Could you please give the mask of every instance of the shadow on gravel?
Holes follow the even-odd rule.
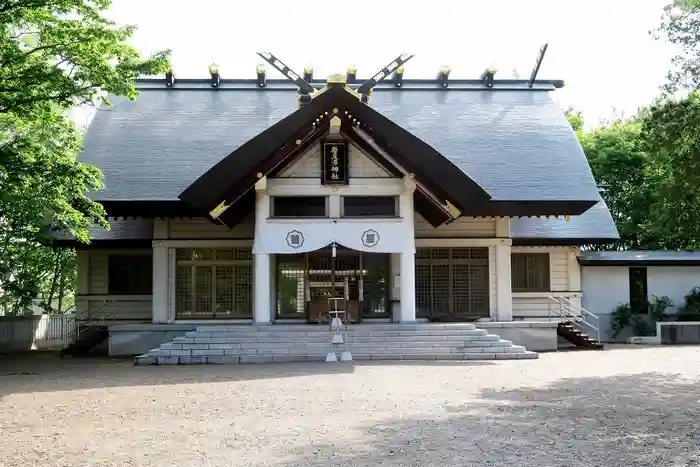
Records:
[[[491,362],[393,361],[371,361],[348,363],[331,363],[317,362],[248,364],[153,366],[134,366],[132,359],[99,357],[61,358],[54,352],[28,352],[15,354],[0,355],[0,398],[6,394],[63,391],[109,387],[149,386],[272,379],[317,375],[353,374],[355,366],[362,365],[427,365],[448,367],[489,365]]]
[[[565,379],[546,387],[499,391],[485,390],[477,400],[460,405],[444,405],[448,416],[437,419],[393,418],[375,426],[366,426],[361,433],[353,433],[356,444],[312,442],[309,446],[297,448],[302,452],[298,457],[281,459],[277,465],[292,466],[350,465],[433,466],[481,465],[503,466],[665,466],[700,466],[700,385],[698,381],[683,380],[679,377],[669,380],[669,375],[651,373],[629,376]]]
[[[276,363],[236,365],[189,365],[135,366],[132,359],[99,357],[61,358],[56,354],[47,352],[29,352],[24,354],[6,355],[0,356],[0,397],[13,393],[23,393],[65,391],[109,387],[151,386],[253,380],[329,374],[348,374],[354,371],[352,365],[340,363],[336,364],[326,364],[322,362],[296,363]]]

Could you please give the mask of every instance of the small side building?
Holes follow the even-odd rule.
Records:
[[[646,313],[646,303],[656,297],[668,296],[675,304],[668,312],[677,313],[684,305],[685,297],[695,287],[700,286],[700,252],[650,251],[587,251],[580,254],[579,261],[581,267],[583,296],[582,301],[583,307],[597,315],[600,321],[601,336],[610,341],[612,313],[619,304],[630,304],[634,312]],[[632,330],[625,330],[613,340],[623,342],[634,334]]]

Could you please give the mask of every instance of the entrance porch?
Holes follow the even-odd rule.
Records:
[[[276,278],[276,322],[291,322],[306,321],[310,323],[327,323],[332,309],[343,310],[352,325],[364,321],[391,321],[390,297],[389,290],[391,267],[389,254],[360,252],[337,246],[333,246],[313,252],[293,255],[276,255],[274,259]]]

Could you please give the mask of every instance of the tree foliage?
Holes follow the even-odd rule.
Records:
[[[640,137],[641,123],[637,121],[617,120],[607,126],[589,131],[580,135],[581,143],[597,183],[602,185],[603,191],[602,195],[616,224],[620,237],[617,247],[627,249],[648,249],[657,247],[657,239],[654,230],[653,220],[649,218],[651,198],[655,186],[649,168],[650,159]]]
[[[667,81],[664,87],[665,92],[671,94],[679,90],[693,90],[700,89],[700,0],[676,0],[664,7],[660,27],[650,32],[654,37],[665,41],[677,47],[679,52],[671,60],[672,69],[667,73]]]
[[[566,117],[575,132],[579,132],[583,130],[584,124],[584,120],[582,112],[577,110],[572,106],[568,106],[564,111]]]
[[[140,75],[151,75],[167,71],[169,51],[160,52],[145,60],[125,41],[133,34],[134,26],[119,27],[103,16],[111,0],[3,0],[0,6],[0,291],[11,292],[16,299],[11,300],[18,308],[44,284],[39,278],[45,276],[35,269],[52,265],[50,271],[64,270],[55,266],[59,254],[45,246],[50,229],[56,229],[87,242],[90,224],[96,223],[107,227],[104,209],[85,195],[87,191],[101,188],[101,176],[97,168],[78,162],[77,156],[81,149],[81,136],[75,126],[65,118],[65,111],[72,107],[106,101],[107,93],[135,98],[134,79]]]
[[[578,132],[579,138],[597,183],[603,186],[603,196],[617,226],[621,238],[616,248],[633,249],[700,250],[700,181],[700,110],[700,93],[693,92],[684,98],[659,100],[632,118],[615,120],[600,128]]]
[[[651,106],[643,124],[641,136],[648,152],[654,156],[650,170],[656,181],[650,215],[657,226],[661,248],[695,250],[700,248],[700,168],[700,99],[700,93],[692,92],[685,98],[678,100],[667,100],[658,102]]]
[[[84,102],[90,102],[103,91],[133,98],[137,95],[132,81],[138,76],[164,72],[167,68],[169,51],[160,52],[147,60],[142,60],[136,50],[125,42],[134,32],[135,26],[118,27],[101,14],[111,5],[111,0],[6,0],[0,7],[0,25],[3,35],[0,39],[0,113],[32,109],[34,104],[44,103],[65,108]]]

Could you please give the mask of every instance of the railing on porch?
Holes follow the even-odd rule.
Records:
[[[556,320],[562,323],[569,322],[581,332],[594,335],[597,342],[600,342],[600,330],[599,317],[577,304],[570,299],[565,297],[559,297],[549,296],[549,311],[548,316],[550,321]]]
[[[72,321],[70,328],[71,332],[65,336],[65,346],[69,345],[72,342],[79,340],[81,331],[85,332],[86,330],[95,326],[102,326],[114,319],[114,315],[111,311],[104,312],[108,306],[115,303],[115,300],[101,300],[101,306],[96,309],[91,309],[90,307],[79,313],[72,314],[70,318]]]

